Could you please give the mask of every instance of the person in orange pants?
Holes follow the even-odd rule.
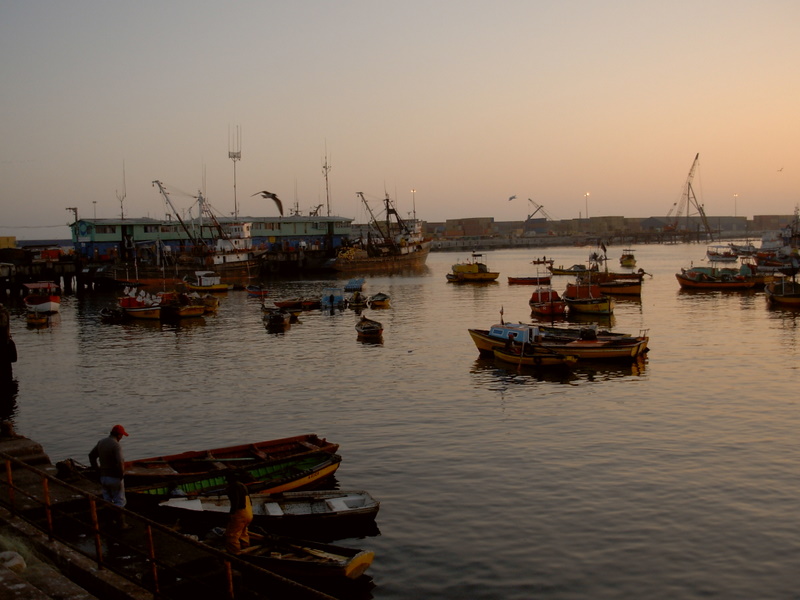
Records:
[[[232,473],[228,475],[227,495],[230,501],[230,508],[229,519],[225,534],[226,550],[232,554],[240,554],[242,549],[248,547],[250,541],[248,528],[253,519],[253,514],[251,500],[246,486],[236,474]]]

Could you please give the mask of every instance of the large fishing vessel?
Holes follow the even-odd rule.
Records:
[[[401,218],[387,193],[383,201],[385,213],[383,220],[377,219],[363,193],[359,192],[358,195],[370,216],[369,228],[366,234],[340,250],[336,257],[326,262],[325,267],[337,271],[354,272],[392,270],[403,268],[418,268],[424,266],[430,251],[430,240],[423,237],[421,222],[415,219],[406,221]]]

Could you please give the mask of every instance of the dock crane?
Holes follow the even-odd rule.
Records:
[[[552,217],[546,212],[543,206],[535,202],[529,198],[528,201],[535,209],[532,213],[528,215],[527,220],[531,220],[536,214],[540,212],[546,219],[552,221]]]
[[[694,214],[698,214],[701,218],[703,226],[711,241],[713,241],[713,231],[708,221],[703,207],[697,200],[692,183],[699,160],[699,153],[697,153],[689,171],[686,181],[683,187],[681,198],[678,202],[674,203],[667,215],[668,224],[664,227],[664,231],[677,231],[680,218],[685,214],[687,219]],[[693,208],[696,212],[692,213]]]

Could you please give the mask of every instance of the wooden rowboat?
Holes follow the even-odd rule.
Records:
[[[279,532],[295,535],[300,531],[334,527],[338,530],[344,526],[354,526],[371,523],[377,515],[380,505],[367,491],[314,490],[271,494],[255,493],[250,495],[255,523],[271,532]],[[230,510],[230,502],[226,494],[191,498],[171,498],[160,503],[158,507],[180,511],[182,518],[195,516],[211,520],[221,524],[227,521]]]
[[[547,349],[561,354],[577,356],[581,360],[633,360],[647,353],[649,338],[644,330],[639,336],[620,336],[619,338],[599,335],[594,330],[582,329],[580,337],[554,336],[535,325],[519,323],[500,323],[492,326],[489,330],[475,329],[467,329],[481,355],[494,356],[495,347],[503,347],[510,337],[516,345],[523,342],[527,345],[540,345]]]
[[[355,328],[359,337],[366,338],[378,338],[382,336],[383,330],[383,326],[380,322],[366,318],[365,316],[362,316],[360,320],[356,323]]]
[[[257,544],[248,548],[238,557],[247,561],[279,574],[293,578],[318,580],[319,578],[328,579],[359,579],[374,561],[374,552],[307,540],[301,540],[267,534],[262,536],[250,531],[251,540]]]
[[[260,286],[251,284],[252,285],[247,285],[245,289],[249,297],[253,297],[262,298],[267,297],[269,293],[267,289]]]
[[[198,451],[190,451],[169,455],[159,456],[128,461],[124,463],[125,476],[128,486],[151,482],[204,474],[229,467],[245,467],[250,465],[320,452],[333,454],[339,449],[339,444],[333,443],[314,434],[305,434],[284,438]]]
[[[126,472],[126,491],[131,500],[134,496],[159,500],[177,496],[217,495],[224,493],[227,486],[227,475],[233,471],[245,474],[250,481],[246,483],[251,493],[261,492],[271,494],[300,489],[318,484],[335,473],[341,462],[340,455],[324,452],[318,452],[308,455],[293,456],[275,461],[262,461],[235,467],[231,464],[222,464],[216,469],[199,474],[175,478],[171,477],[146,484],[128,486]]]

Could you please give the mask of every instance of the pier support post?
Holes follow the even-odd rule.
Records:
[[[0,383],[3,384],[9,383],[12,379],[12,363],[16,362],[17,358],[16,347],[10,333],[10,314],[8,310],[4,305],[0,305]]]

